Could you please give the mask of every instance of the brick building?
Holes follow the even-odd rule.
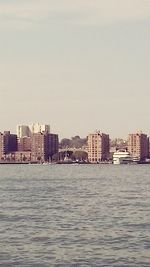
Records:
[[[5,131],[4,133],[0,133],[0,160],[1,160],[5,159],[7,154],[12,152],[17,151],[18,147],[17,139],[17,135],[9,133],[11,132],[9,131]]]
[[[131,155],[135,158],[136,158],[141,161],[143,161],[147,158],[149,157],[149,139],[146,134],[145,134],[141,132],[136,132],[138,133],[129,134],[128,137],[128,150]]]
[[[88,158],[89,162],[94,163],[96,163],[110,159],[109,158],[109,135],[107,134],[102,133],[99,131],[97,131],[97,132],[89,134],[88,137]]]

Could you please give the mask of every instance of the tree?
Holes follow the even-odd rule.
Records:
[[[22,160],[25,161],[27,160],[27,157],[24,155]]]
[[[39,161],[41,161],[41,156],[38,156],[37,159]]]
[[[71,154],[72,159],[80,161],[86,161],[88,158],[88,153],[84,151],[78,150],[74,152],[73,152],[72,156]]]
[[[60,148],[63,148],[61,149],[68,147],[70,147],[70,142],[71,140],[67,138],[65,138],[61,140],[60,144]]]

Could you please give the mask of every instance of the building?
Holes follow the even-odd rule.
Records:
[[[40,133],[45,132],[50,133],[50,125],[44,124],[34,123],[30,125],[17,125],[17,134],[18,138],[27,137],[32,137],[30,136],[34,133]]]
[[[12,163],[30,163],[31,161],[31,151],[17,151],[9,153],[6,155],[6,160]]]
[[[50,127],[47,125],[42,125],[40,126],[42,127],[33,129],[33,131],[37,131],[38,132],[36,133],[31,133],[31,137],[29,136],[21,136],[30,133],[27,130],[26,125],[18,127],[18,132],[17,130],[18,135],[12,134],[8,131],[3,132],[5,133],[0,133],[0,159],[1,161],[24,162],[43,162],[47,161],[52,160],[52,156],[56,153],[58,153],[59,142],[57,134],[53,134],[49,133]]]
[[[18,138],[18,151],[31,151],[31,137],[20,137],[22,138]]]
[[[30,135],[30,131],[29,126],[25,125],[17,125],[17,130],[16,128],[17,136],[18,138],[29,137]]]
[[[109,159],[109,135],[107,134],[102,133],[99,131],[94,132],[96,133],[92,133],[88,135],[88,158],[89,162],[94,163],[98,163],[102,161],[105,161]]]
[[[10,152],[17,151],[17,135],[15,134],[11,134],[10,131],[5,131],[3,135],[3,137],[4,143],[3,141],[4,149],[4,154],[6,154]]]
[[[36,162],[37,161],[41,162],[50,161],[52,160],[52,156],[56,153],[58,153],[59,142],[58,135],[56,134],[52,134],[45,132],[41,133],[33,133],[31,137],[31,157],[32,161]]]
[[[146,134],[145,134],[141,132],[136,132],[138,133],[129,134],[128,137],[128,150],[132,157],[140,161],[144,161],[145,159],[149,157],[149,139]]]
[[[38,123],[34,123],[30,125],[29,126],[30,135],[32,135],[34,133],[50,133],[50,125],[44,124],[42,125]]]
[[[0,160],[2,160],[6,159],[8,153],[12,152],[17,151],[18,146],[17,145],[17,135],[9,133],[11,132],[9,131],[5,131],[4,133],[0,133]]]
[[[0,133],[0,160],[2,160],[4,156],[4,137],[3,133]]]
[[[49,144],[48,135],[43,133],[33,133],[31,137],[31,160],[35,162],[41,162],[48,161],[49,157],[49,150],[48,152]]]
[[[48,143],[49,147],[49,159],[52,160],[52,156],[57,153],[58,153],[59,149],[59,141],[58,134],[50,134],[52,133],[48,134],[48,138],[49,142],[48,140],[49,144]]]

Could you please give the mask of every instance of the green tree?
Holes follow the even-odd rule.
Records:
[[[74,152],[73,152],[72,156],[71,154],[72,159],[80,161],[86,161],[88,158],[88,153],[84,151],[78,150]]]
[[[63,148],[70,147],[70,142],[71,140],[67,138],[63,138],[60,143],[60,148],[65,149]]]

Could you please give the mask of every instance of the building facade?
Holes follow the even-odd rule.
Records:
[[[50,125],[44,124],[34,123],[30,125],[29,126],[30,135],[32,135],[34,133],[50,133]]]
[[[4,156],[4,137],[3,133],[0,133],[0,160],[2,160]]]
[[[2,160],[6,159],[6,155],[11,152],[17,151],[18,147],[17,139],[17,135],[9,133],[11,132],[9,131],[5,131],[4,133],[0,133],[0,160]]]
[[[41,133],[33,133],[31,137],[31,157],[32,161],[36,162],[37,161],[41,162],[50,161],[52,160],[52,156],[56,153],[58,153],[59,142],[58,135],[56,134],[52,134],[45,132]]]
[[[18,138],[18,151],[31,151],[31,137],[21,137],[23,138]]]
[[[5,131],[4,133],[0,133],[0,161],[25,162],[41,162],[50,161],[52,160],[52,156],[56,153],[58,153],[59,146],[59,142],[58,135],[56,134],[49,133],[50,128],[48,125],[44,125],[39,128],[33,129],[37,133],[31,133],[31,137],[29,136],[23,136],[21,135],[26,135],[29,133],[24,124],[23,128],[22,126],[18,127],[18,136],[15,134],[11,134],[10,131]],[[21,136],[23,137],[18,137]]]
[[[131,154],[133,158],[137,158],[137,160],[142,161],[149,157],[149,139],[146,134],[145,134],[141,132],[136,132],[138,133],[129,134],[128,137],[128,150],[130,154]]]
[[[30,136],[34,133],[40,133],[45,132],[50,133],[50,125],[46,124],[32,123],[34,124],[28,125],[18,125],[17,128],[17,134],[18,138],[27,137],[32,137]]]
[[[52,133],[48,134],[48,138],[49,142],[48,140],[49,152],[49,160],[52,161],[52,158],[54,154],[58,153],[59,149],[59,141],[58,134],[50,134]]]
[[[88,158],[89,162],[93,163],[97,163],[103,161],[105,161],[109,159],[109,135],[107,134],[102,133],[99,131],[97,131],[97,132],[89,134],[88,137]]]
[[[31,137],[31,160],[34,162],[41,162],[48,161],[48,135],[43,133],[33,133]]]
[[[27,163],[31,162],[31,151],[17,151],[9,153],[6,155],[6,159],[8,163],[9,162],[14,163],[12,162],[19,163]]]
[[[25,125],[17,125],[16,132],[17,132],[17,136],[18,138],[29,137],[30,135],[30,133],[29,126]]]

